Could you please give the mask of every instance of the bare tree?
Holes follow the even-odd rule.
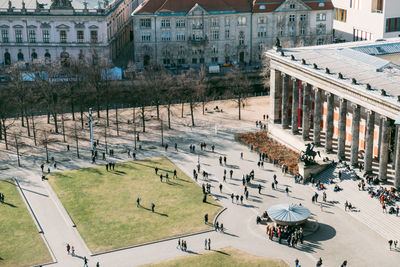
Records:
[[[178,78],[179,82],[179,93],[184,101],[186,100],[189,104],[190,111],[191,117],[191,122],[193,127],[195,126],[194,115],[194,111],[197,98],[198,83],[198,77],[195,71],[196,70],[191,69],[187,71],[180,74]],[[182,113],[183,111],[183,105],[182,107]]]
[[[48,146],[51,144],[56,142],[57,141],[56,139],[51,137],[47,130],[45,129],[46,130],[42,130],[40,136],[40,141],[39,143],[45,148],[46,156],[46,161],[48,164],[49,160],[49,155]]]
[[[8,137],[7,132],[10,127],[14,124],[15,119],[11,117],[12,115],[12,107],[13,109],[11,98],[12,100],[12,92],[10,87],[4,87],[6,88],[1,88],[0,93],[0,118],[1,122],[0,127],[1,125],[0,130],[3,134],[3,138],[5,143],[6,149],[7,150],[9,149],[8,144]]]
[[[250,82],[245,74],[237,67],[233,67],[229,72],[227,75],[227,81],[230,85],[230,94],[234,97],[234,101],[238,104],[238,119],[241,120],[241,110],[243,103],[245,100],[249,91],[250,91],[251,86]]]
[[[81,132],[77,126],[77,122],[76,121],[72,122],[74,123],[73,133],[75,141],[76,147],[77,158],[80,158],[79,147],[79,141],[81,133]]]

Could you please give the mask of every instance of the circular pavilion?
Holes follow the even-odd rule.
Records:
[[[275,205],[271,207],[267,210],[268,215],[272,220],[278,224],[283,225],[298,225],[304,223],[311,215],[310,210],[300,205],[284,203],[286,204],[281,204]]]

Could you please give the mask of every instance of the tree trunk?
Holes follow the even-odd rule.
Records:
[[[4,139],[3,138],[2,125],[1,119],[0,121],[0,140]]]
[[[81,126],[82,130],[84,127],[83,112],[82,105],[80,108],[80,112],[81,116],[80,115],[81,119],[80,117],[81,121]]]
[[[4,138],[5,143],[6,147],[6,150],[8,150],[8,146],[7,135],[7,129],[5,121],[5,119],[2,119],[3,124]]]
[[[75,114],[74,107],[74,103],[72,99],[71,101],[71,106],[72,120],[75,121],[75,115],[74,112]]]
[[[142,129],[144,133],[145,131],[145,109],[144,104],[141,108],[142,118]]]
[[[105,139],[105,153],[108,154],[107,138],[107,126],[105,125],[104,137]]]
[[[24,113],[22,109],[21,110],[21,126],[24,127],[25,127],[24,122]]]
[[[31,136],[30,131],[29,123],[29,119],[27,113],[25,113],[26,122],[27,128],[27,133],[29,137]]]
[[[50,124],[50,113],[48,110],[47,117],[47,124]]]
[[[74,125],[74,133],[75,137],[76,145],[77,158],[80,158],[79,151],[79,141],[78,143],[79,139],[78,134],[76,126],[76,122]]]
[[[55,133],[58,133],[58,126],[57,117],[57,113],[55,112],[54,111],[53,116],[55,129]]]
[[[168,129],[171,129],[171,125],[170,114],[170,103],[168,103],[167,108],[168,123]]]
[[[181,118],[185,117],[184,116],[184,104],[182,101],[181,112]]]
[[[239,115],[239,120],[241,120],[241,98],[239,95],[238,99],[239,109],[238,110],[239,112],[238,117]]]
[[[19,148],[17,138],[15,133],[14,137],[15,139],[15,143],[17,154],[17,156],[18,166],[21,167],[20,160]]]
[[[164,121],[160,120],[161,135],[161,145],[164,146],[163,139],[163,122]]]
[[[136,130],[136,117],[135,112],[136,108],[134,106],[133,111],[133,119],[134,135],[134,149],[136,152],[137,146]]]
[[[45,147],[46,153],[46,162],[49,163],[48,147],[46,143]],[[46,140],[45,142],[47,142]]]
[[[99,100],[97,97],[97,113],[99,119],[100,117],[100,107]]]
[[[64,117],[64,113],[62,113],[61,115],[62,119],[61,117],[62,121],[62,125],[63,137],[63,141],[65,144],[66,140],[65,135],[65,130]]]
[[[109,126],[109,106],[107,103],[106,108],[106,122],[108,128]]]
[[[157,100],[156,105],[156,110],[157,120],[161,119],[159,117],[159,103]]]
[[[31,115],[32,123],[32,129],[33,133],[34,141],[35,146],[37,146],[36,133],[34,118],[33,112]]]
[[[194,112],[193,101],[190,101],[190,110],[191,114],[192,126],[194,127],[195,126],[194,119]]]
[[[119,129],[118,114],[118,107],[119,106],[115,105],[115,110],[116,122],[117,136],[119,136]]]
[[[205,101],[203,98],[202,105],[202,113],[204,116],[205,112]]]

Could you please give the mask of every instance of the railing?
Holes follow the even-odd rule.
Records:
[[[199,24],[201,25],[192,25],[192,29],[203,29],[203,24]]]

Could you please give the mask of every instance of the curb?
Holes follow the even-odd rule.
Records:
[[[207,230],[199,232],[188,234],[180,236],[176,236],[160,240],[153,241],[136,245],[120,248],[103,252],[102,252],[91,254],[92,257],[116,252],[129,249],[145,246],[159,243],[176,239],[177,238],[189,237],[192,236],[216,231],[213,229],[211,230]]]

